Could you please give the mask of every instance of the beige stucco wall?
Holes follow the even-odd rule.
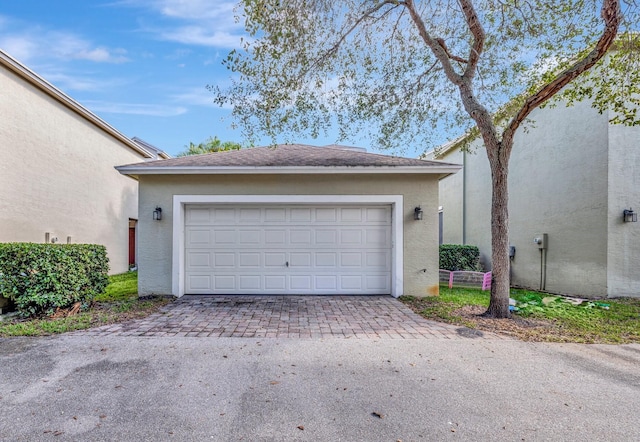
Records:
[[[174,195],[385,195],[403,195],[404,211],[404,294],[418,296],[437,294],[438,286],[438,189],[437,175],[422,176],[414,175],[307,175],[140,175],[139,225],[140,245],[139,260],[139,295],[162,294],[172,294],[172,237],[173,221],[172,216]],[[419,205],[424,209],[424,219],[420,222],[413,220],[413,208]],[[152,212],[157,205],[163,209],[163,221],[152,221]]]
[[[446,177],[440,180],[439,185],[439,204],[442,208],[443,226],[443,244],[464,244],[464,231],[463,218],[464,205],[463,193],[459,190],[464,188],[464,162],[466,153],[457,149],[451,151],[444,157],[439,159],[446,162],[463,165],[463,169],[457,173]]]
[[[64,243],[70,235],[72,243],[97,243],[107,246],[111,274],[128,270],[128,218],[137,219],[137,181],[117,173],[113,166],[142,161],[143,157],[14,74],[0,67],[0,157],[0,242],[44,242],[46,231]]]
[[[640,127],[627,127],[619,125],[608,126],[609,141],[608,184],[609,189],[608,206],[608,243],[607,247],[608,261],[607,271],[608,277],[608,295],[612,297],[629,296],[640,297],[640,222],[632,223],[624,223],[622,219],[622,213],[624,209],[632,208],[636,213],[640,211]]]
[[[608,195],[608,120],[606,115],[600,115],[587,104],[582,103],[570,108],[561,105],[555,108],[539,109],[532,113],[531,118],[535,123],[517,134],[510,162],[509,176],[510,244],[516,247],[516,256],[512,263],[512,285],[540,289],[541,253],[532,240],[536,234],[547,233],[549,241],[547,254],[545,287],[547,291],[588,297],[607,296],[607,234],[609,210]],[[466,156],[464,172],[466,176],[466,243],[479,246],[485,266],[490,267],[491,242],[490,223],[491,191],[491,177],[487,156],[480,142],[476,139],[471,148],[476,154]],[[442,194],[441,206],[446,204],[447,194]],[[463,219],[459,218],[451,221],[461,225]]]

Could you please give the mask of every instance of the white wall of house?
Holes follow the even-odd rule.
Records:
[[[510,162],[509,182],[510,244],[516,247],[516,255],[512,263],[512,284],[533,289],[543,288],[548,291],[586,297],[607,296],[640,296],[640,279],[632,267],[639,262],[640,224],[621,223],[622,209],[637,205],[640,210],[640,195],[637,174],[640,158],[633,148],[638,146],[638,129],[609,125],[609,115],[601,115],[586,103],[580,103],[573,107],[560,106],[535,110],[530,117],[535,122],[517,134]],[[464,199],[466,222],[466,243],[479,246],[485,265],[490,268],[491,241],[490,224],[491,182],[488,160],[480,141],[476,140],[470,149],[476,153],[465,155],[466,192]],[[456,205],[462,194],[462,186],[450,182],[455,176],[442,179],[440,186],[440,203],[445,209],[445,231],[454,231],[464,224],[462,217],[447,217],[446,207],[452,200]],[[545,260],[532,238],[544,232],[549,236]],[[460,154],[454,150],[437,159],[452,161]],[[541,277],[546,268],[546,280]],[[452,221],[457,227],[447,226]]]
[[[111,274],[128,270],[128,222],[130,218],[137,219],[137,182],[117,172],[113,166],[143,161],[144,157],[125,144],[99,128],[60,102],[14,73],[0,65],[0,158],[0,242],[44,242],[46,232],[63,244],[70,237],[72,243],[95,243],[107,246]]]
[[[139,255],[139,295],[173,294],[173,259],[175,253],[183,253],[173,249],[174,242],[173,195],[336,195],[400,195],[402,199],[403,244],[395,245],[402,247],[403,266],[398,276],[403,280],[403,293],[408,295],[423,296],[438,294],[438,180],[437,175],[348,174],[306,174],[302,175],[140,175],[139,231],[141,247]],[[163,209],[163,221],[154,221],[151,214],[157,205]],[[424,209],[423,221],[415,221],[412,214],[416,205]]]

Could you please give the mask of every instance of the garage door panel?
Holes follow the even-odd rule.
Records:
[[[337,222],[337,209],[333,208],[316,208],[315,211],[315,221],[322,223],[333,223]]]
[[[263,287],[267,290],[278,290],[285,291],[286,287],[286,276],[283,274],[279,275],[265,275],[264,278],[265,283]]]
[[[211,279],[210,275],[203,275],[193,274],[188,276],[188,282],[187,280],[188,285],[192,290],[196,291],[200,290],[209,291],[212,289]]]
[[[313,233],[310,228],[302,229],[297,228],[293,228],[289,231],[290,237],[290,242],[291,246],[298,247],[302,247],[309,246],[313,244]]]
[[[365,230],[365,239],[364,243],[368,246],[381,247],[388,247],[390,243],[390,238],[389,233],[387,229],[379,228],[370,228]]]
[[[234,245],[237,243],[237,237],[235,229],[219,229],[213,231],[213,236],[214,240],[212,245],[215,247],[217,246]]]
[[[245,229],[239,229],[237,235],[238,239],[238,243],[244,245],[258,246],[262,244],[262,231],[258,229],[253,229],[249,230]]]
[[[290,278],[290,289],[294,291],[310,291],[313,289],[312,282],[312,275],[292,275]]]
[[[291,222],[301,222],[308,223],[312,221],[312,210],[309,208],[292,208],[290,212],[290,218]]]
[[[261,223],[261,216],[262,210],[259,208],[243,208],[239,210],[239,217],[238,221],[241,223]]]
[[[362,267],[362,253],[358,251],[356,252],[344,252],[340,253],[340,265],[343,267],[355,267],[359,268]]]
[[[358,291],[363,289],[363,279],[361,275],[342,275],[340,278],[340,288],[344,290],[349,291],[358,290]]]
[[[350,229],[341,229],[340,234],[340,243],[347,245],[357,245],[359,246],[363,244],[363,231],[359,228],[356,229],[352,228]]]
[[[201,209],[191,208],[186,215],[186,220],[185,220],[187,224],[210,224],[210,209]]]
[[[214,274],[213,278],[214,282],[214,290],[221,291],[227,291],[232,292],[236,290],[236,279],[235,275]]]
[[[238,278],[239,283],[238,286],[239,289],[245,291],[253,291],[257,290],[257,291],[261,290],[262,286],[262,276],[258,274],[253,275],[240,275]]]
[[[319,229],[315,231],[315,245],[329,245],[334,246],[338,244],[338,234],[337,229],[332,229],[322,228],[324,229]]]
[[[334,293],[339,289],[338,284],[338,277],[335,275],[315,275],[315,289],[319,292]]]
[[[238,252],[238,262],[240,268],[260,268],[262,261],[262,254],[258,252]]]
[[[377,207],[375,208],[364,208],[366,222],[371,223],[387,224],[389,220],[390,212],[388,208],[383,208]]]
[[[369,251],[364,253],[365,257],[366,267],[370,269],[383,270],[390,270],[390,254],[383,252],[373,252]]]
[[[211,219],[214,223],[235,222],[236,218],[236,209],[232,208],[217,208],[212,211],[213,217],[212,215]]]
[[[322,207],[300,206],[258,207],[248,205],[241,207],[187,207],[185,214],[185,293],[204,294],[264,293],[285,294],[389,294],[391,285],[391,207],[346,206]]]
[[[286,229],[278,229],[276,230],[272,229],[268,229],[264,231],[265,244],[268,246],[281,245],[286,245]]]
[[[292,269],[299,268],[311,268],[312,264],[312,252],[293,252],[289,254],[289,265]]]
[[[276,252],[278,253],[270,252],[265,252],[264,255],[264,259],[265,267],[284,267],[287,260],[286,257],[286,253],[282,252]]]
[[[316,267],[336,267],[338,262],[338,252],[315,252],[315,263]]]
[[[235,267],[236,263],[236,254],[232,252],[227,253],[223,252],[214,252],[214,260],[215,268],[222,268]]]
[[[186,265],[188,270],[198,270],[202,271],[203,269],[207,270],[211,269],[211,255],[209,251],[192,251],[187,254]]]
[[[208,247],[211,246],[211,233],[209,229],[200,229],[196,230],[189,230],[187,237],[187,248],[202,246]]]
[[[341,208],[340,211],[340,221],[343,222],[359,223],[363,221],[363,208]]]
[[[365,276],[365,290],[378,290],[383,292],[387,292],[390,288],[390,283],[389,279],[386,274],[382,274],[378,275],[369,275]]]
[[[286,209],[282,208],[267,208],[264,212],[264,220],[267,222],[286,222]]]

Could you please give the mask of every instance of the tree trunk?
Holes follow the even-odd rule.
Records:
[[[508,160],[499,155],[495,155],[490,161],[492,176],[492,196],[491,219],[492,247],[492,273],[491,296],[489,307],[483,316],[494,318],[510,318],[509,306],[510,286],[510,262],[508,246],[509,242],[508,196]]]

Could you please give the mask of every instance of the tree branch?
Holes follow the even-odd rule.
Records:
[[[305,69],[301,76],[305,75],[319,65],[322,61],[335,54],[346,39],[362,22],[370,17],[374,13],[380,10],[384,5],[394,5],[394,7],[399,6],[398,1],[394,0],[383,0],[378,3],[367,10],[343,33],[339,37],[332,47],[319,57]]]
[[[406,0],[398,3],[405,6],[409,12],[412,19],[418,30],[420,36],[425,43],[432,51],[443,67],[445,73],[450,81],[459,87],[463,79],[455,70],[451,63],[451,59],[447,51],[439,41],[431,36],[427,30],[423,20],[417,10],[416,11],[414,0]]]
[[[511,140],[514,136],[517,129],[532,111],[550,99],[577,77],[595,65],[606,53],[615,41],[620,23],[622,18],[619,0],[604,0],[601,12],[601,15],[605,24],[605,28],[600,38],[593,49],[583,58],[579,60],[570,67],[561,73],[551,82],[542,87],[538,92],[528,98],[520,110],[514,117],[503,133],[503,144],[508,145],[512,143],[505,143],[505,140]]]
[[[471,0],[458,0],[465,16],[466,21],[473,38],[473,43],[469,55],[469,59],[463,75],[466,78],[472,78],[474,75],[482,53],[483,53],[485,39],[486,37],[485,32],[479,19]]]

